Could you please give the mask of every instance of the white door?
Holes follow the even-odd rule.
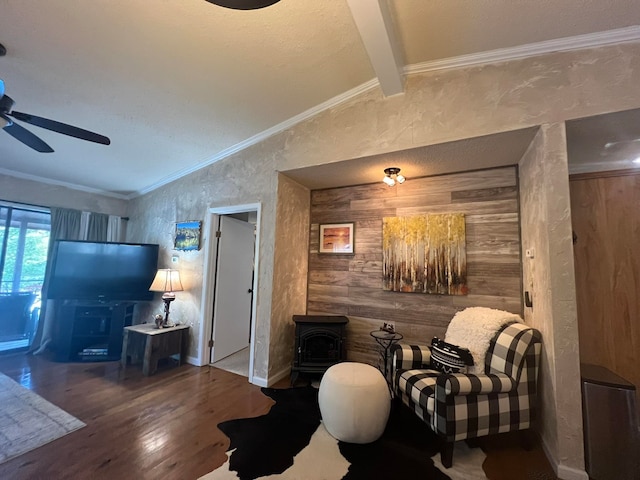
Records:
[[[247,347],[250,342],[250,333],[252,302],[252,283],[253,279],[255,238],[253,225],[230,217],[220,216],[220,235],[217,256],[217,265],[213,317],[213,345],[211,353],[211,363],[215,362]]]

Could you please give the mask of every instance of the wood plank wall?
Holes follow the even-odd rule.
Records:
[[[311,217],[307,314],[346,314],[350,320],[347,332],[347,352],[349,360],[377,364],[376,343],[368,333],[391,321],[407,342],[429,342],[433,336],[443,337],[447,326],[454,313],[469,306],[486,306],[522,314],[522,270],[517,175],[517,166],[413,179],[391,188],[382,183],[311,191]],[[465,213],[469,295],[453,296],[382,291],[382,217],[405,216],[427,213],[457,213]],[[355,222],[355,253],[351,255],[319,254],[319,223]]]
[[[580,358],[582,362],[604,366],[640,388],[640,295],[640,257],[637,250],[638,239],[640,235],[640,173],[636,170],[630,171],[604,172],[570,176],[572,222],[575,238],[574,250],[577,304],[580,346]],[[640,394],[638,405],[640,414]]]

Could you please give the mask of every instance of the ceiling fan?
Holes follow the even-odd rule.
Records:
[[[4,82],[0,78],[0,128],[21,142],[39,152],[48,153],[55,152],[49,145],[37,136],[15,122],[13,119],[28,123],[35,126],[84,140],[106,145],[110,145],[110,139],[102,135],[70,125],[30,114],[14,111],[12,109],[14,102],[9,96],[4,93],[5,89]]]
[[[275,4],[280,0],[205,0],[211,3],[216,4],[216,5],[232,9],[241,10],[250,10],[259,9]]]

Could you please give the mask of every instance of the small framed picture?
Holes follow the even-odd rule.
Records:
[[[180,222],[176,223],[176,230],[174,244],[174,249],[179,250],[187,251],[194,250],[199,250],[200,246],[201,221],[188,221],[184,222]]]
[[[338,224],[319,224],[319,253],[350,254],[354,254],[354,223],[342,223]]]

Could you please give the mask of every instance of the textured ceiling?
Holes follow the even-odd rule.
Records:
[[[640,23],[640,12],[637,1],[601,0],[472,0],[399,0],[391,2],[395,23],[405,54],[405,61],[407,65],[505,48],[631,26]]]
[[[16,101],[14,109],[76,125],[109,136],[112,142],[108,148],[32,127],[27,127],[55,148],[52,154],[38,154],[2,132],[0,136],[0,173],[13,174],[126,196],[145,191],[224,156],[275,127],[379,76],[360,33],[370,20],[366,15],[355,21],[348,0],[285,0],[259,11],[238,11],[222,8],[202,0],[51,0],[45,1],[3,0],[0,5],[0,41],[7,49],[7,55],[0,58],[0,78],[5,81],[7,93]],[[586,1],[442,0],[388,0],[388,10],[400,65],[407,67],[481,52],[640,24],[637,0]]]

